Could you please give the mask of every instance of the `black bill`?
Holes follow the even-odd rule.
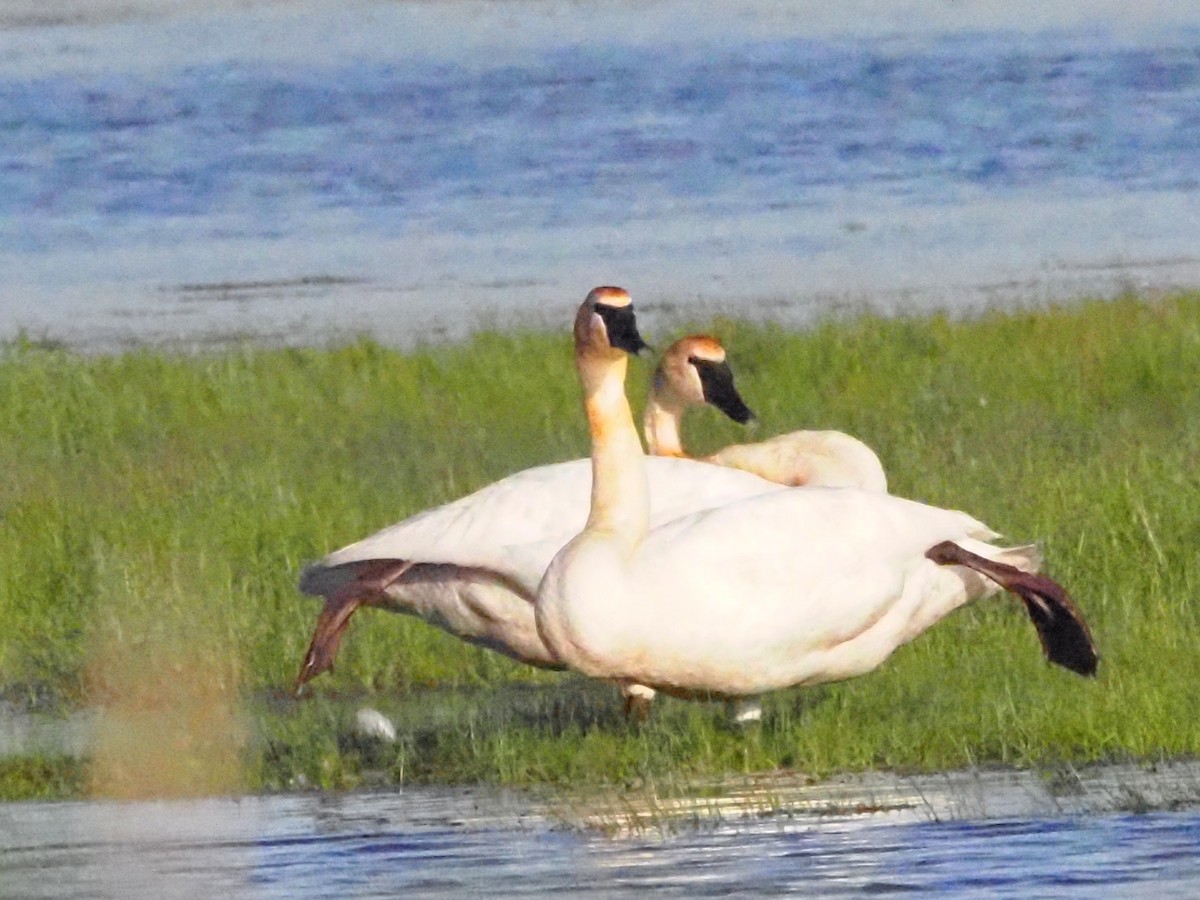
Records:
[[[756,417],[742,399],[735,386],[732,372],[727,363],[690,357],[688,362],[695,367],[700,377],[705,401],[714,406],[739,424],[745,424]]]
[[[602,303],[595,303],[595,311],[604,321],[610,345],[614,348],[636,355],[643,349],[648,347],[639,334],[632,304],[619,307],[609,306]]]

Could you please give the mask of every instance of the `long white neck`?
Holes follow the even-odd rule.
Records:
[[[643,451],[626,395],[624,385],[628,358],[622,355],[612,359],[585,358],[580,360],[579,371],[592,445],[592,466],[593,480],[590,513],[584,533],[604,532],[631,549],[646,535],[649,523],[649,496]]]
[[[684,410],[679,404],[668,402],[659,388],[659,378],[657,375],[648,399],[643,418],[643,432],[649,453],[656,456],[684,457],[685,453],[682,446],[681,435],[681,423]]]

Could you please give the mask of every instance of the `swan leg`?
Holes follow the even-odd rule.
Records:
[[[761,722],[762,716],[762,706],[760,700],[755,697],[750,697],[726,701],[726,711],[729,718],[732,723],[739,726],[746,726]]]
[[[654,689],[640,684],[622,684],[621,689],[624,700],[624,713],[628,721],[645,722],[649,715],[652,703],[656,693]]]
[[[1038,633],[1047,659],[1081,675],[1095,676],[1098,663],[1098,654],[1089,629],[1076,605],[1061,585],[1044,575],[1022,571],[1016,567],[977,555],[950,541],[945,541],[927,550],[926,557],[939,565],[959,565],[973,570],[994,581],[1006,590],[1020,597]]]
[[[353,578],[328,595],[317,622],[294,687],[294,693],[297,697],[306,683],[325,671],[331,670],[339,648],[341,638],[353,614],[359,606],[370,603],[378,597],[383,600],[383,592],[411,566],[409,562],[391,560],[365,565]]]

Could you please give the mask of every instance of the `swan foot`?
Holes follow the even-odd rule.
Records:
[[[621,688],[624,699],[624,713],[627,720],[632,722],[643,723],[648,719],[652,703],[656,693],[654,689],[638,684],[623,684]]]
[[[745,727],[762,722],[762,704],[757,698],[743,698],[745,699],[730,700],[726,701],[726,712],[731,723],[737,726]]]
[[[353,613],[365,601],[358,585],[353,583],[329,595],[319,616],[308,648],[294,686],[294,695],[298,697],[306,683],[327,670],[332,670],[342,635]]]
[[[626,696],[624,700],[624,714],[627,720],[636,723],[642,723],[648,720],[649,715],[652,704],[652,701],[644,697],[636,696]]]
[[[1046,659],[1081,675],[1095,676],[1099,657],[1089,629],[1076,605],[1061,585],[1044,575],[1023,571],[1013,566],[979,556],[950,541],[945,541],[927,550],[926,557],[940,565],[960,565],[978,572],[1021,598],[1039,635]]]
[[[305,684],[327,670],[332,670],[342,636],[352,615],[358,607],[378,599],[386,600],[385,590],[412,566],[411,562],[392,560],[371,561],[360,568],[355,577],[329,595],[319,616],[307,651],[294,687],[293,695],[299,697]]]

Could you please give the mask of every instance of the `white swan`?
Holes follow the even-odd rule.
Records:
[[[649,460],[643,455],[624,390],[627,350],[640,344],[628,293],[610,286],[591,291],[575,321],[576,360],[591,438],[593,479],[590,511],[585,527],[553,558],[536,595],[537,629],[554,655],[572,668],[593,677],[647,685],[679,695],[747,696],[785,687],[845,679],[875,669],[896,649],[966,602],[1007,588],[1024,600],[1049,660],[1086,675],[1095,672],[1098,658],[1086,626],[1060,585],[1031,571],[1038,561],[1031,548],[1001,549],[989,543],[997,535],[970,516],[882,494],[851,489],[806,488],[767,492],[652,527],[647,479]]]
[[[326,599],[297,679],[296,689],[332,666],[344,630],[357,607],[365,605],[417,616],[463,639],[540,668],[565,668],[546,647],[537,632],[532,605],[537,586],[555,552],[584,526],[591,480],[589,459],[530,468],[494,483],[456,501],[422,512],[335,552],[303,570],[299,585],[301,592]],[[651,459],[648,465],[654,522],[665,523],[686,514],[753,495],[782,489],[753,475],[681,459]],[[628,711],[643,713],[654,692],[630,683],[623,685]]]
[[[878,456],[863,442],[842,432],[829,430],[798,430],[755,443],[736,444],[701,458],[705,461],[751,472],[771,481],[792,486],[854,487],[870,491],[887,492],[887,478]],[[708,403],[743,424],[753,416],[735,389],[725,350],[718,340],[708,335],[692,335],[676,341],[665,352],[655,374],[652,389],[643,418],[643,431],[651,454],[686,457],[680,435],[683,416],[690,407]]]
[[[664,352],[654,374],[643,418],[643,432],[648,450],[655,455],[686,458],[681,436],[683,418],[689,408],[706,404],[714,406],[739,423],[749,422],[754,416],[737,391],[725,348],[713,336],[697,334],[678,339]],[[862,442],[842,432],[799,430],[758,443],[733,445],[701,459],[708,462],[749,471],[771,481],[785,485],[850,487],[887,492],[886,476],[877,455]],[[756,699],[745,698],[732,704],[729,711],[734,722],[744,724],[761,720],[762,706]],[[627,700],[627,708],[645,715],[640,695]],[[638,693],[646,694],[649,689],[641,688]]]

